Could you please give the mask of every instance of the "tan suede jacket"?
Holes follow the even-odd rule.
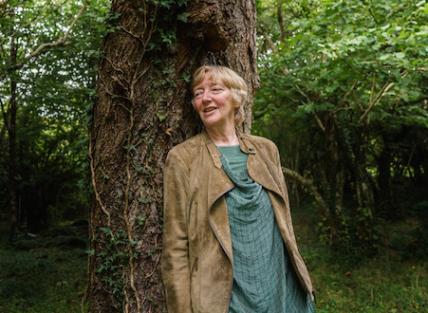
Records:
[[[164,225],[163,248],[161,264],[162,276],[164,284],[167,308],[169,313],[227,313],[231,295],[233,278],[232,271],[232,246],[225,194],[233,188],[233,184],[222,169],[219,152],[206,133],[202,132],[171,149],[167,157],[164,172]],[[308,271],[297,247],[291,219],[287,189],[281,168],[278,150],[274,143],[265,138],[248,135],[239,135],[240,146],[242,151],[248,154],[248,172],[250,177],[266,189],[270,198],[278,226],[292,263],[302,287],[311,295],[313,288]]]

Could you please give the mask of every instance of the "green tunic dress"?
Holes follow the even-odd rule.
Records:
[[[234,188],[226,194],[226,199],[231,233],[233,254],[233,282],[232,295],[229,307],[229,313],[315,313],[315,307],[310,297],[300,286],[291,264],[289,264],[286,250],[278,228],[267,192],[249,177],[247,169],[247,155],[241,151],[239,145],[235,146],[217,147],[222,154],[221,161],[225,172],[234,184]]]

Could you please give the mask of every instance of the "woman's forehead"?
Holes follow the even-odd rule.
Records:
[[[199,82],[195,85],[193,89],[197,89],[201,87],[201,85],[205,82],[209,85],[219,85],[217,84],[223,85],[223,81],[216,75],[211,74],[213,73],[206,73]]]

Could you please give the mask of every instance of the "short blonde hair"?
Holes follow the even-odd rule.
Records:
[[[222,66],[203,65],[196,70],[193,75],[192,84],[192,90],[203,81],[206,75],[209,75],[212,80],[216,82],[220,82],[226,87],[231,90],[232,94],[232,98],[235,103],[240,106],[235,110],[235,126],[242,124],[245,119],[244,105],[247,99],[248,93],[248,87],[244,79],[234,71],[228,67]],[[192,99],[193,104],[194,99]]]

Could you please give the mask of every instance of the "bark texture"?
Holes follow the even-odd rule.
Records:
[[[93,108],[89,150],[94,198],[91,214],[91,256],[89,262],[90,281],[87,294],[90,312],[165,312],[159,267],[162,239],[162,171],[166,154],[171,147],[200,131],[201,126],[191,106],[191,95],[189,87],[192,72],[202,64],[215,64],[230,66],[245,78],[252,92],[257,86],[255,38],[255,2],[245,0],[187,1],[122,1],[116,0],[112,2],[111,23],[115,30],[106,36],[103,49],[103,56],[99,69],[97,100]],[[249,132],[251,117],[250,100],[244,108],[247,114],[243,130]]]

